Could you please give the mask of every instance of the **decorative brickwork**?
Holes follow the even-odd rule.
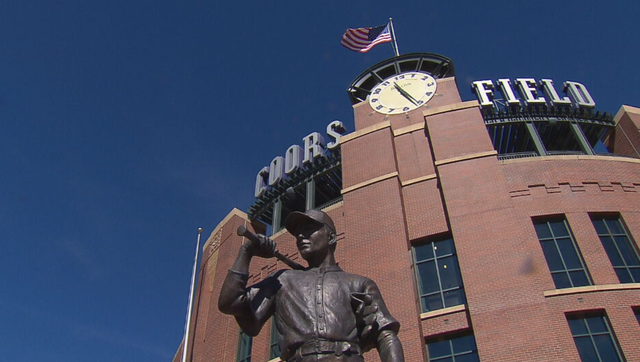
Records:
[[[584,192],[588,191],[593,192],[612,192],[617,191],[634,193],[640,191],[640,181],[631,183],[627,182],[611,182],[607,183],[601,182],[594,182],[584,181],[569,183],[570,182],[559,183],[556,185],[552,185],[536,184],[528,185],[527,189],[514,190],[509,192],[509,195],[513,198],[533,195],[531,189],[538,188],[542,188],[548,194],[558,194],[564,192]],[[596,187],[591,187],[595,185]]]

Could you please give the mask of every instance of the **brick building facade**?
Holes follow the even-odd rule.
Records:
[[[339,234],[336,258],[343,270],[376,280],[392,315],[401,322],[400,338],[408,361],[484,361],[580,361],[595,352],[604,362],[614,353],[623,361],[640,361],[640,267],[637,263],[640,235],[640,109],[623,105],[615,116],[605,119],[591,111],[577,118],[575,110],[566,116],[529,119],[521,114],[499,122],[538,129],[538,148],[526,157],[510,157],[499,149],[496,138],[490,135],[487,111],[476,101],[461,101],[453,70],[442,72],[442,61],[429,71],[437,75],[437,94],[426,105],[405,113],[390,115],[376,112],[369,102],[353,97],[355,130],[340,139],[342,180],[341,199],[322,209],[334,219]],[[239,348],[240,330],[232,317],[219,313],[217,303],[221,285],[244,239],[236,235],[237,226],[246,225],[260,233],[267,230],[264,225],[235,208],[219,223],[204,246],[191,329],[190,352],[191,361],[269,361],[272,341],[270,322],[245,348]],[[540,127],[557,124],[582,130],[584,149],[573,153],[550,152]],[[250,283],[257,282],[273,271],[286,267],[279,261],[254,258]],[[368,73],[383,72],[391,65],[399,73],[415,60],[431,59],[424,54],[391,59],[372,67]],[[281,252],[300,262],[292,235],[280,230],[273,235]],[[589,127],[595,124],[606,128],[596,140],[588,141]],[[380,361],[375,351],[365,355],[366,361]],[[609,153],[596,152],[596,142],[605,147]],[[173,361],[180,361],[182,346]]]

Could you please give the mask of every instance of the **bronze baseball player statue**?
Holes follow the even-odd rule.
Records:
[[[397,362],[404,361],[402,345],[397,337],[400,323],[389,314],[376,284],[368,278],[344,272],[335,262],[336,234],[334,223],[326,213],[316,210],[309,210],[303,213],[294,211],[285,219],[285,227],[296,239],[296,244],[301,256],[308,264],[307,268],[279,270],[253,286],[247,286],[249,265],[252,257],[272,258],[277,254],[275,242],[262,235],[252,237],[241,248],[234,264],[224,281],[219,300],[219,309],[223,312],[234,316],[242,330],[251,337],[257,335],[265,322],[274,315],[280,336],[281,359],[288,362],[333,361],[364,361],[362,354],[375,347],[383,362]]]

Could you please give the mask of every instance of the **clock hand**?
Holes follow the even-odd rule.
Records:
[[[418,105],[417,100],[413,97],[396,83],[397,82],[394,82],[394,86],[396,90],[398,90],[401,95],[402,95],[412,103],[417,106]]]

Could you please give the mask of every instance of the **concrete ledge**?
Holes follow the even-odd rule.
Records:
[[[352,140],[365,135],[385,128],[390,127],[390,121],[384,121],[377,124],[358,130],[344,136],[340,137],[340,144],[345,143]]]
[[[327,212],[332,210],[343,206],[344,201],[341,201],[326,207],[322,209],[320,211]]]
[[[461,102],[447,105],[443,106],[437,107],[423,111],[423,116],[426,117],[434,115],[439,114],[470,108],[479,107],[479,101],[473,100],[471,101]]]
[[[352,105],[352,109],[353,107],[354,109],[361,106],[365,104],[369,104],[367,100],[363,101],[361,101],[357,103]]]
[[[208,245],[213,239],[223,225],[227,223],[233,216],[237,216],[245,220],[249,220],[247,214],[236,208],[233,208],[225,217],[222,221],[219,222],[217,226],[216,226],[203,246],[203,250],[205,250],[208,246]]]
[[[529,157],[516,159],[504,160],[498,161],[502,164],[508,164],[528,162],[554,161],[559,160],[593,160],[610,161],[619,162],[640,163],[640,159],[633,158],[627,157],[609,156],[601,155],[561,155],[557,156],[549,156]]]
[[[614,123],[617,125],[624,113],[629,113],[640,114],[640,108],[635,107],[626,105],[622,105],[616,114],[613,119]]]
[[[466,304],[461,304],[463,305],[459,305],[442,309],[437,310],[420,314],[421,321],[422,320],[428,319],[440,316],[454,313],[466,310]]]
[[[640,283],[627,283],[623,284],[614,284],[600,285],[579,287],[553,290],[548,291],[544,291],[544,297],[550,297],[566,295],[595,292],[604,291],[631,290],[640,290]]]
[[[393,135],[397,137],[398,136],[404,134],[413,132],[425,128],[425,122],[421,122],[416,124],[398,129],[397,130],[393,130]]]
[[[449,76],[451,77],[444,78],[440,78],[436,79],[437,84],[438,83],[442,83],[451,81],[455,81],[455,77],[453,76]]]
[[[284,228],[273,234],[270,236],[269,236],[271,239],[275,239],[284,234],[287,232],[286,228]]]
[[[401,184],[403,187],[406,186],[424,181],[438,178],[436,174],[431,174],[429,175],[428,175],[412,179],[404,181],[401,181]]]
[[[347,193],[363,187],[368,186],[377,182],[381,181],[398,176],[398,172],[394,170],[394,172],[374,178],[349,187],[342,190],[341,192],[343,195]]]
[[[457,157],[441,160],[435,162],[435,165],[438,166],[447,164],[457,162],[474,159],[497,155],[497,151],[493,150],[495,151],[490,151],[472,154]]]

